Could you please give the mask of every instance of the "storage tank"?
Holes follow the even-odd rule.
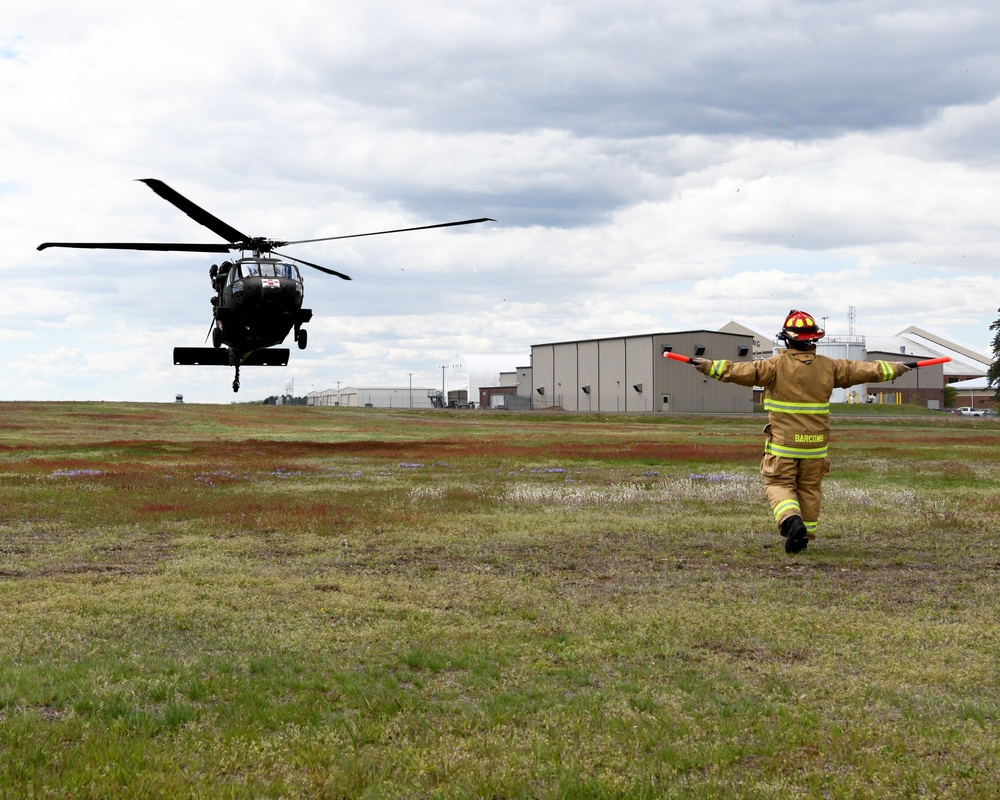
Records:
[[[446,377],[446,385],[445,390],[449,399],[475,403],[479,402],[479,389],[499,386],[503,385],[502,373],[514,373],[518,366],[527,363],[529,357],[524,354],[456,354],[445,367]]]
[[[863,337],[854,337],[850,339],[833,338],[821,340],[817,343],[817,353],[832,359],[848,359],[862,361],[867,359],[866,345]],[[867,393],[866,384],[860,384],[846,389],[835,388],[830,399],[830,403],[866,402]]]

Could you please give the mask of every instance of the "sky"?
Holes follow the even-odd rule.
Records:
[[[544,0],[464,1],[218,0],[125,1],[0,0],[0,222],[5,238],[0,264],[7,299],[0,314],[0,400],[84,400],[225,403],[350,386],[440,386],[442,371],[460,353],[524,353],[538,343],[724,326],[730,319],[772,335],[792,307],[824,319],[830,335],[847,334],[852,306],[857,334],[892,335],[912,324],[989,354],[1000,303],[1000,12],[992,0],[698,0]],[[229,367],[173,367],[173,346],[203,346],[211,321],[210,254],[35,249],[45,241],[221,241],[147,188],[138,178],[158,178],[222,220],[252,235],[298,240],[485,217],[497,219],[481,225],[291,246],[282,252],[347,273],[350,283],[306,269],[309,345],[282,368],[244,368],[236,396]]]

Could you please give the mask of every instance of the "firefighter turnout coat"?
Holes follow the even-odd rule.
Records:
[[[764,388],[763,402],[769,421],[765,429],[765,453],[792,459],[822,459],[828,456],[830,398],[834,388],[845,388],[862,383],[890,381],[905,371],[905,365],[894,362],[833,359],[817,354],[814,348],[806,351],[787,349],[766,360],[743,362],[703,360],[697,369],[716,380],[748,386],[759,386]]]
[[[702,361],[696,366],[700,371],[717,380],[764,388],[764,405],[770,419],[764,430],[766,439],[760,470],[765,479],[765,492],[780,532],[785,521],[792,517],[801,517],[809,540],[815,537],[822,501],[822,479],[829,471],[829,402],[833,388],[847,388],[856,384],[891,380],[908,370],[905,365],[893,362],[833,359],[817,354],[813,347],[806,350],[787,349],[768,359],[754,362]]]

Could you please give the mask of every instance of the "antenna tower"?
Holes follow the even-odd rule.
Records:
[[[851,305],[848,312],[849,334],[853,336],[856,332],[856,310],[855,306]]]

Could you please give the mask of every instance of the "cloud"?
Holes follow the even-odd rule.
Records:
[[[9,300],[0,321],[4,394],[11,398],[172,400],[175,392],[220,403],[233,400],[228,368],[172,367],[171,347],[201,345],[210,319],[209,254],[34,250],[43,241],[219,241],[217,237],[132,179],[156,176],[233,226],[254,235],[296,240],[486,216],[499,220],[482,226],[293,246],[288,254],[348,272],[350,284],[306,269],[306,304],[315,311],[307,351],[293,350],[289,368],[245,370],[240,398],[277,391],[291,375],[298,386],[417,381],[437,386],[440,360],[458,352],[525,351],[530,343],[720,325],[734,317],[769,332],[793,304],[805,306],[841,330],[851,305],[871,333],[892,333],[915,321],[985,350],[1000,290],[994,210],[1000,198],[994,131],[1000,102],[999,19],[988,2],[789,0],[674,4],[643,0],[487,4],[378,0],[368,3],[154,0],[142,6],[113,0],[96,9],[62,0],[40,0],[8,9],[0,45],[0,88],[6,98],[0,207],[7,236],[0,272]]]
[[[991,58],[997,23],[988,4],[919,4],[824,2],[707,2],[694,6],[648,2],[550,4],[507,2],[500,16],[486,3],[413,5],[383,2],[336,10],[337,28],[323,22],[297,32],[299,61],[279,74],[292,90],[305,86],[324,95],[330,105],[379,110],[394,127],[441,131],[519,130],[550,127],[618,138],[669,134],[754,132],[774,134],[784,121],[785,135],[824,136],[852,129],[919,123],[944,104],[981,102],[989,96],[996,77]]]

